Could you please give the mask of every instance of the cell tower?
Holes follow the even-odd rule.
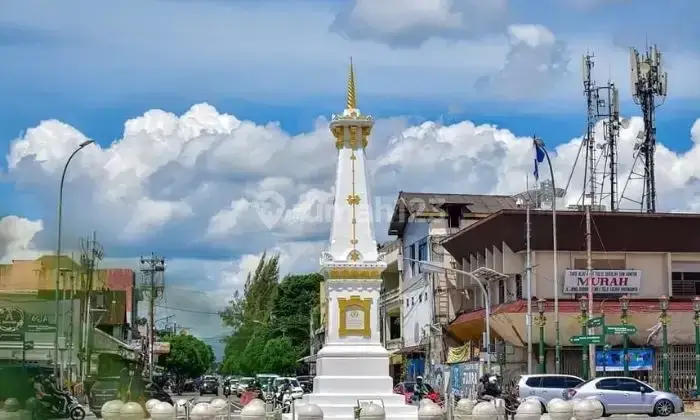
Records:
[[[619,94],[616,85],[609,81],[604,85],[598,86],[591,75],[594,67],[594,55],[589,53],[582,58],[582,72],[584,91],[587,104],[586,133],[579,150],[580,157],[581,149],[585,149],[585,164],[583,192],[581,204],[589,204],[594,208],[599,210],[603,208],[604,202],[609,201],[611,210],[615,212],[618,208],[618,142],[620,126],[619,107]],[[604,135],[604,142],[596,145],[595,134],[596,123],[603,119]],[[571,175],[575,172],[578,155]]]
[[[635,103],[641,107],[645,129],[636,136],[638,141],[634,147],[634,161],[632,169],[623,189],[621,200],[626,200],[639,204],[642,210],[648,213],[655,213],[657,199],[655,177],[655,156],[656,140],[655,111],[657,107],[663,104],[667,95],[667,73],[662,70],[662,54],[656,45],[648,48],[643,56],[634,48],[630,49],[631,89]],[[643,183],[642,197],[640,201],[624,196],[630,181],[635,179],[641,179]]]

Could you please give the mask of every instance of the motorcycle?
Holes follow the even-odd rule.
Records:
[[[86,416],[85,408],[81,405],[77,398],[70,394],[66,393],[55,395],[50,396],[62,402],[61,403],[62,407],[57,407],[57,404],[46,400],[47,399],[39,399],[32,409],[33,419],[42,420],[53,417],[58,418],[69,418],[72,420],[84,420]]]
[[[276,409],[281,411],[283,413],[290,413],[292,405],[294,401],[291,391],[287,391],[285,392],[277,392],[275,397],[276,401]]]
[[[229,384],[225,384],[223,387],[223,391],[224,395],[226,398],[230,397],[231,393],[231,385]]]

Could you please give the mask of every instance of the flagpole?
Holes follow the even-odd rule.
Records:
[[[561,351],[560,330],[559,307],[559,282],[558,259],[557,228],[557,207],[556,203],[557,195],[553,166],[545,144],[541,138],[533,136],[533,140],[535,147],[541,149],[548,164],[550,172],[552,191],[552,234],[553,256],[554,302],[555,341],[555,374],[561,374]]]

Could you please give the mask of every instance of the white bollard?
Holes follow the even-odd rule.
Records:
[[[15,398],[9,398],[5,400],[3,407],[6,412],[17,412],[20,408],[21,407],[19,401]]]
[[[542,414],[542,408],[540,402],[527,399],[520,403],[516,411],[515,420],[539,420]]]
[[[458,401],[456,406],[454,410],[454,420],[472,420],[472,413],[476,403],[472,400],[467,398],[463,398]]]
[[[161,402],[160,401],[156,399],[149,399],[145,404],[145,408],[147,413],[150,414],[153,407],[154,407]]]
[[[197,403],[192,409],[190,413],[190,419],[195,420],[212,420],[214,417],[212,413],[210,403]]]
[[[128,402],[122,406],[119,415],[119,420],[142,420],[146,417],[143,409],[141,405],[135,402]]]
[[[472,412],[472,420],[498,420],[498,412],[494,404],[490,402],[479,402],[474,408]]]
[[[360,416],[359,416],[361,420],[385,420],[386,416],[384,408],[380,405],[371,403],[366,406],[361,408],[360,412]]]
[[[323,420],[324,416],[322,409],[316,404],[307,403],[300,406],[296,409],[297,416],[298,420]]]
[[[593,398],[589,399],[589,400],[593,408],[593,418],[596,420],[602,418],[605,410],[603,405],[601,401],[597,399]]]
[[[215,398],[210,404],[212,412],[217,416],[223,416],[228,414],[228,403],[226,400],[219,398]]]
[[[265,420],[266,418],[265,403],[260,400],[255,399],[248,403],[242,410],[240,416],[240,420]],[[261,402],[260,404],[252,402],[257,400]]]
[[[120,420],[120,415],[121,409],[124,404],[121,400],[112,400],[105,403],[101,408],[101,415],[103,420]]]
[[[573,414],[576,420],[593,420],[595,408],[592,403],[588,400],[579,400],[573,400]]]
[[[559,398],[554,398],[548,402],[547,407],[547,411],[549,415],[551,420],[571,420],[573,416],[573,406],[571,401],[567,401]]]
[[[151,420],[174,420],[176,417],[176,412],[175,408],[166,402],[159,402],[152,407],[150,412],[151,416]]]
[[[436,404],[431,401],[429,403],[427,402],[422,403],[418,411],[418,420],[443,420],[443,412],[441,408]]]

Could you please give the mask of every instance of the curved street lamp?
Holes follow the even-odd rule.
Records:
[[[56,330],[54,344],[55,357],[54,360],[54,374],[59,386],[62,384],[62,370],[58,367],[59,360],[58,355],[59,349],[59,335],[60,301],[59,297],[60,283],[60,271],[61,246],[62,224],[62,213],[63,191],[67,169],[74,156],[87,146],[93,144],[95,140],[86,140],[77,147],[68,158],[64,166],[59,187],[57,230],[56,264],[55,271],[55,304]]]

